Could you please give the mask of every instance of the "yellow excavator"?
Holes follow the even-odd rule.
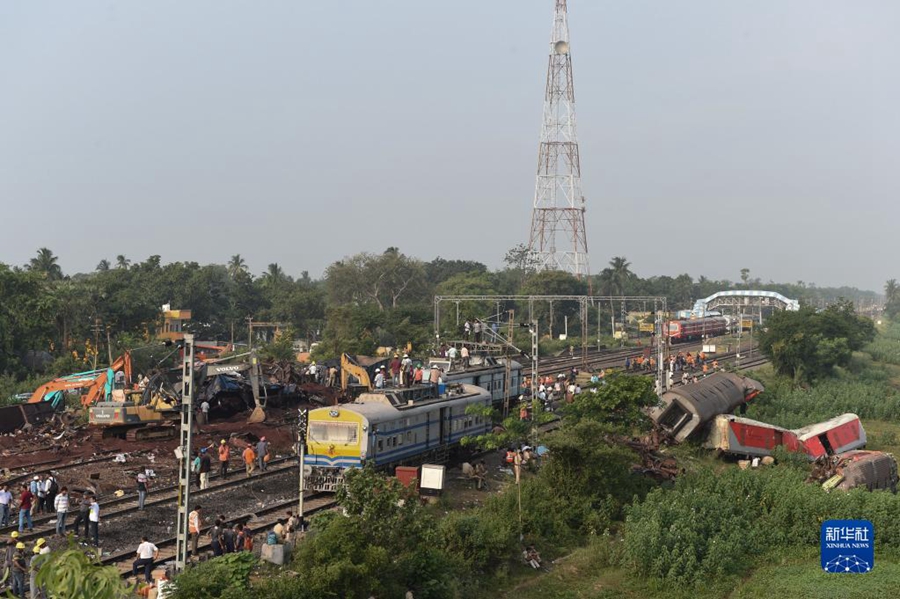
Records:
[[[342,352],[341,359],[341,389],[348,396],[355,397],[361,393],[372,390],[374,386],[373,382],[376,369],[380,366],[387,366],[389,359],[385,358],[374,358],[366,356],[352,356]],[[354,383],[351,379],[355,379]]]

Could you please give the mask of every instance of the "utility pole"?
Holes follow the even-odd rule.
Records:
[[[567,0],[555,0],[554,20],[551,34],[537,172],[529,246],[529,250],[538,270],[562,270],[581,278],[590,275],[585,225],[585,200],[582,194],[580,156],[576,132],[574,87],[567,18]]]
[[[303,524],[304,512],[305,472],[305,454],[306,434],[308,423],[308,409],[304,407],[299,409],[298,416],[298,433],[299,455],[299,471],[300,469],[299,482],[298,517]]]
[[[536,397],[538,384],[537,385],[538,371],[538,354],[539,348],[538,344],[539,334],[538,324],[536,320],[531,323],[530,331],[532,340],[531,361],[531,389],[532,397]]]
[[[182,363],[182,391],[180,437],[180,445],[176,450],[179,466],[178,493],[177,498],[177,519],[175,568],[176,572],[183,571],[188,561],[188,542],[190,535],[189,526],[191,465],[193,414],[193,380],[194,338],[193,334],[185,334],[184,339]]]

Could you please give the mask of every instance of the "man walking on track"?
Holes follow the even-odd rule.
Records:
[[[255,468],[256,456],[255,452],[252,446],[248,445],[245,449],[242,455],[244,460],[247,477],[251,476]]]
[[[269,448],[269,444],[267,441],[265,435],[259,439],[256,449],[258,465],[261,472],[265,472],[268,459]]]
[[[230,448],[223,438],[218,449],[218,453],[220,468],[220,474],[223,481],[227,478],[228,464],[230,456]]]
[[[158,549],[154,544],[150,543],[147,536],[143,536],[142,540],[137,549],[137,558],[133,564],[132,574],[136,579],[139,568],[143,568],[146,582],[151,583],[152,581],[151,572],[153,564],[158,557],[159,553]]]

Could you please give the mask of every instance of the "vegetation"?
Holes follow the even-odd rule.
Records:
[[[678,586],[690,586],[721,576],[743,573],[757,555],[770,550],[817,546],[819,539],[819,525],[823,520],[863,518],[871,520],[878,531],[876,548],[900,548],[900,505],[890,493],[859,491],[827,494],[818,486],[804,484],[807,470],[783,464],[779,467],[747,471],[731,468],[720,472],[704,471],[679,478],[673,490],[657,489],[629,509],[624,532],[625,560],[638,574],[661,579]]]
[[[40,568],[36,578],[36,585],[45,589],[48,597],[64,597],[74,599],[123,599],[129,596],[128,590],[115,567],[101,565],[98,559],[87,554],[71,542],[67,549],[58,550],[37,558]]]
[[[380,346],[412,346],[415,351],[426,351],[433,345],[433,294],[580,294],[591,288],[600,294],[664,295],[673,309],[690,307],[692,299],[737,286],[730,281],[688,276],[639,278],[625,257],[616,257],[593,281],[580,281],[560,272],[536,272],[526,247],[518,246],[507,253],[504,268],[492,272],[480,262],[439,258],[421,262],[392,247],[381,253],[361,253],[332,263],[322,280],[314,280],[305,271],[294,277],[274,262],[258,275],[251,274],[243,257],[235,254],[223,264],[202,265],[195,262],[162,263],[159,255],[138,262],[123,255],[99,261],[94,273],[64,274],[53,251],[42,247],[28,264],[21,267],[0,264],[0,375],[11,375],[15,383],[34,373],[50,376],[105,365],[109,355],[116,356],[125,348],[146,345],[160,323],[160,305],[193,310],[186,329],[206,340],[246,342],[247,320],[278,322],[293,328],[295,336],[318,343],[316,357],[334,357],[342,351],[371,354]],[[554,302],[554,306],[535,304],[542,331],[542,352],[553,352],[581,342],[575,339],[549,342],[568,325],[570,331],[581,331],[577,302]],[[505,320],[508,310],[514,310],[516,320],[524,320],[528,305],[459,302],[460,323],[456,322],[456,304],[443,306],[441,338],[456,338],[463,319],[498,314]],[[871,296],[854,289],[825,289],[799,282],[793,285],[764,283],[747,275],[741,285],[773,290],[808,302]],[[600,306],[600,312],[590,310],[588,329],[608,331],[609,318],[619,316],[620,306]],[[530,344],[527,332],[518,328],[515,341],[523,348]],[[65,356],[71,363],[53,362]],[[16,385],[5,384],[4,393]],[[272,348],[286,356],[283,348]]]
[[[795,312],[783,311],[777,312],[768,319],[766,327],[759,338],[760,350],[768,356],[779,373],[789,376],[796,382],[809,382],[833,374],[835,366],[848,366],[853,352],[861,349],[875,337],[875,328],[871,320],[856,315],[852,303],[844,302],[830,306],[820,312],[810,307],[804,307]]]
[[[249,583],[249,577],[258,560],[252,553],[243,552],[227,554],[216,559],[201,563],[186,570],[175,578],[171,595],[171,599],[234,599],[243,598]]]

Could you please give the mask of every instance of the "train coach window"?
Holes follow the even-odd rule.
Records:
[[[410,432],[407,432],[407,440],[408,442],[412,442],[414,440],[413,438],[413,434],[410,430]]]
[[[378,449],[378,451],[382,451],[383,449],[383,439],[378,439],[377,445]]]
[[[358,442],[358,427],[356,423],[348,422],[310,422],[309,434],[310,440],[316,442],[333,442],[351,444]]]

